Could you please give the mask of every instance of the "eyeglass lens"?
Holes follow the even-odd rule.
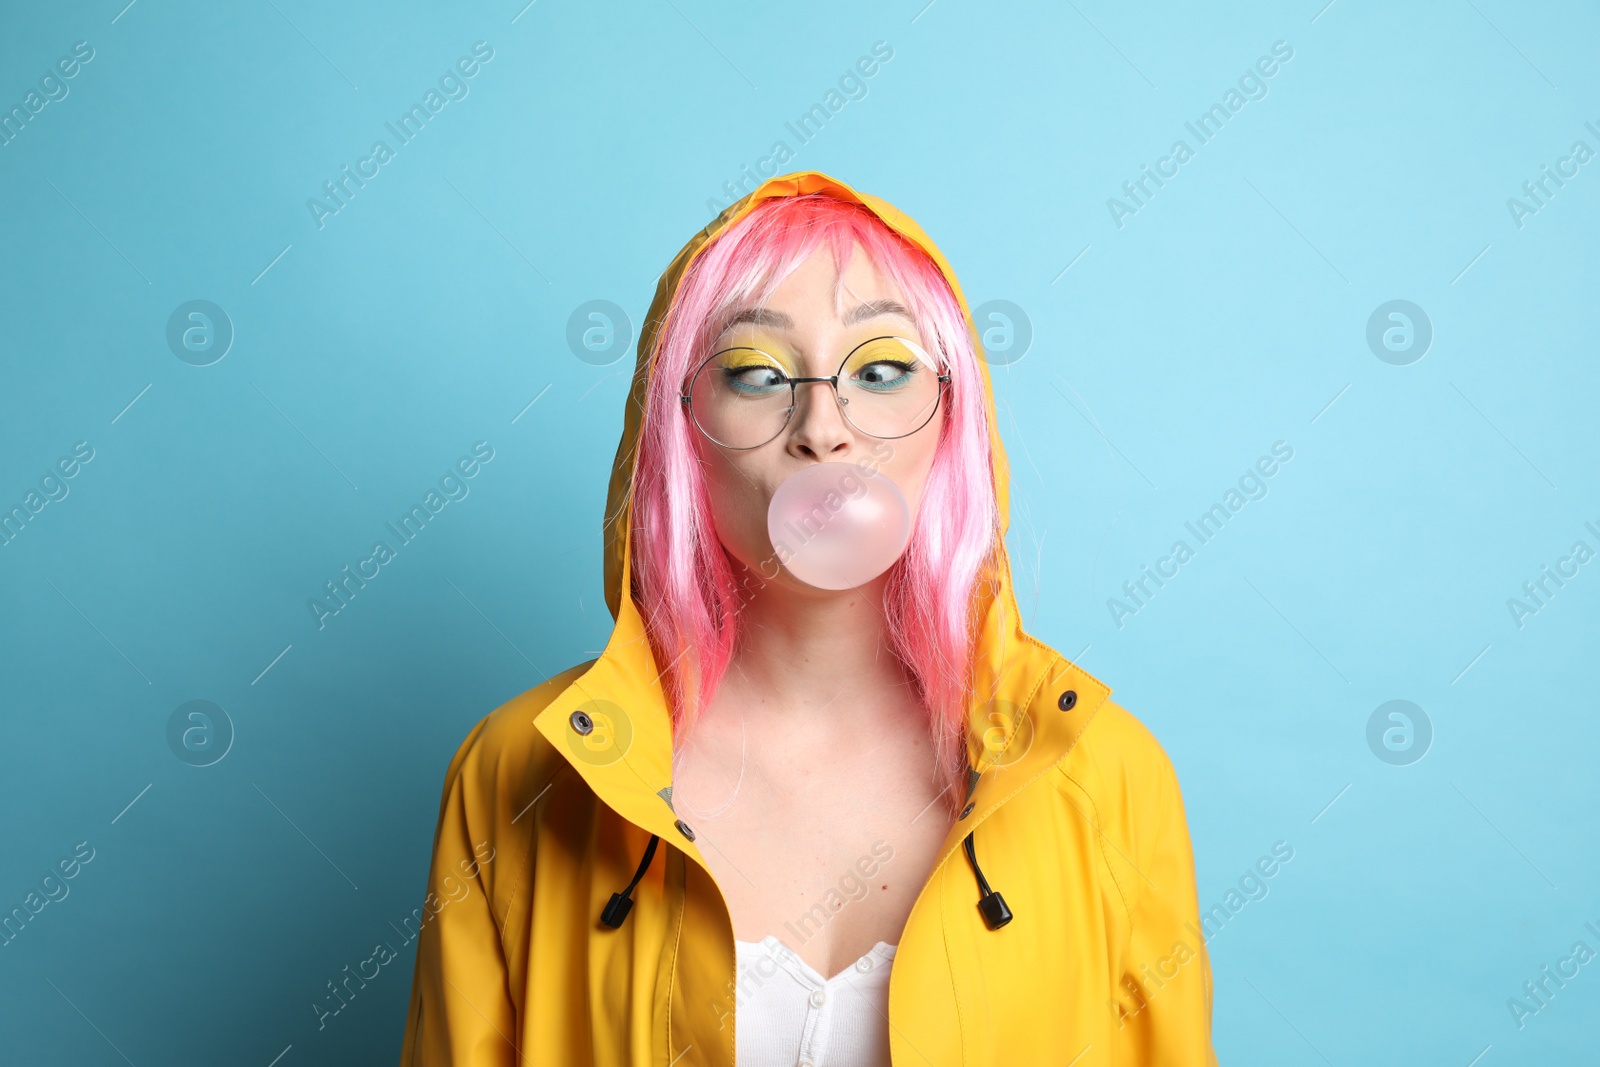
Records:
[[[729,448],[754,448],[775,438],[785,428],[796,402],[796,388],[827,388],[826,383],[791,383],[791,377],[804,377],[791,361],[753,347],[736,347],[714,353],[698,368],[689,390],[691,414],[702,431],[715,442]],[[910,435],[931,420],[941,394],[937,369],[920,348],[906,339],[888,336],[872,339],[851,352],[837,372],[837,400],[847,421],[862,433],[883,439]]]

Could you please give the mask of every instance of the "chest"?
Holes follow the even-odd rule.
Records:
[[[980,920],[976,879],[959,847],[924,875],[898,931],[885,939],[880,930],[848,931],[854,915],[885,917],[843,892],[812,926],[787,907],[774,913],[795,922],[799,950],[833,939],[816,972],[833,978],[882,940],[896,946],[886,1015],[897,1062],[994,1067],[1057,1066],[1076,1059],[1076,1067],[1111,1067],[1117,1015],[1108,998],[1129,998],[1118,977],[1174,949],[1164,941],[1130,962],[1124,895],[1142,878],[1123,858],[1128,843],[1097,828],[1094,802],[1053,775],[1013,794],[975,832],[983,873],[1017,914],[1013,923],[992,931]],[[743,906],[755,899],[709,829],[717,820],[677,811],[694,829],[698,862],[673,845],[676,831],[663,827],[662,847],[634,893],[637,903],[622,930],[596,930],[595,916],[607,897],[631,877],[647,840],[571,775],[547,792],[538,806],[538,852],[517,876],[504,927],[514,994],[524,1015],[515,1034],[532,1062],[567,1062],[573,1049],[593,1048],[592,1063],[636,1066],[666,1062],[693,1046],[695,1062],[733,1067],[741,972],[724,924],[732,911],[737,940],[759,940],[763,932],[740,924]],[[907,856],[896,838],[893,857],[868,859],[878,868],[860,884],[886,885]],[[760,871],[734,852],[728,856],[760,885]],[[506,845],[504,870],[521,864]],[[573,886],[592,884],[592,891],[574,896]],[[453,903],[442,917],[462,914]],[[592,877],[601,856],[605,874]],[[1191,962],[1179,974],[1199,973]]]
[[[825,979],[851,967],[880,942],[895,944],[934,863],[951,822],[926,745],[910,740],[853,753],[815,751],[786,760],[751,758],[747,750],[741,764],[685,760],[674,788],[675,802],[687,797],[696,839],[728,907],[737,941],[753,942],[775,936]]]

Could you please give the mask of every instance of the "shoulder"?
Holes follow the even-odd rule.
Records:
[[[574,666],[517,695],[482,717],[460,742],[446,770],[443,802],[448,804],[453,793],[482,816],[492,813],[503,815],[520,800],[524,806],[532,797],[522,798],[529,783],[547,784],[566,762],[533,723],[536,718],[562,692],[592,665],[592,660]]]
[[[1142,720],[1118,703],[1107,698],[1096,711],[1084,730],[1077,747],[1083,749],[1111,778],[1132,786],[1176,776],[1170,757],[1153,732]]]
[[[1134,848],[1142,848],[1144,843],[1161,835],[1174,819],[1183,820],[1182,798],[1174,765],[1167,752],[1148,726],[1123,706],[1107,698],[1095,711],[1072,749],[1057,766],[1060,773],[1092,803],[1103,827]]]
[[[1095,826],[1105,860],[1130,916],[1137,914],[1155,889],[1158,894],[1193,883],[1193,858],[1183,800],[1173,762],[1148,726],[1125,708],[1107,699],[1094,713],[1074,747],[1058,765],[1064,789]]]
[[[525,882],[529,857],[537,840],[536,817],[523,817],[567,764],[535,726],[534,719],[588,665],[584,663],[512,698],[479,720],[458,745],[445,773],[432,851],[429,892],[423,903],[430,916],[438,915],[447,903],[457,903],[443,927],[479,942],[485,929],[467,920],[476,915],[495,924],[503,947],[507,944],[508,924],[514,921],[513,906]],[[477,890],[479,905],[459,905]]]

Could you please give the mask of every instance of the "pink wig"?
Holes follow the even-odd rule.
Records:
[[[709,352],[727,318],[738,309],[760,305],[824,241],[842,275],[857,243],[881,273],[897,286],[918,325],[925,346],[951,375],[945,416],[908,548],[889,573],[884,599],[891,644],[929,715],[929,729],[951,809],[958,808],[965,795],[965,743],[976,620],[975,588],[1001,543],[983,383],[966,318],[938,265],[869,210],[823,193],[767,199],[709,242],[694,259],[671,299],[653,356],[632,489],[632,549],[635,600],[641,609],[667,692],[675,737],[685,737],[714,695],[736,648],[742,601],[737,569],[715,533],[692,425],[679,399],[689,376]]]

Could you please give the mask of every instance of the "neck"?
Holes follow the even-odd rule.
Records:
[[[870,725],[861,717],[864,707],[916,707],[905,668],[892,653],[883,604],[887,574],[861,587],[839,591],[815,589],[786,576],[765,584],[744,604],[739,642],[712,708],[732,708],[750,723],[826,725],[835,723],[859,730]]]

